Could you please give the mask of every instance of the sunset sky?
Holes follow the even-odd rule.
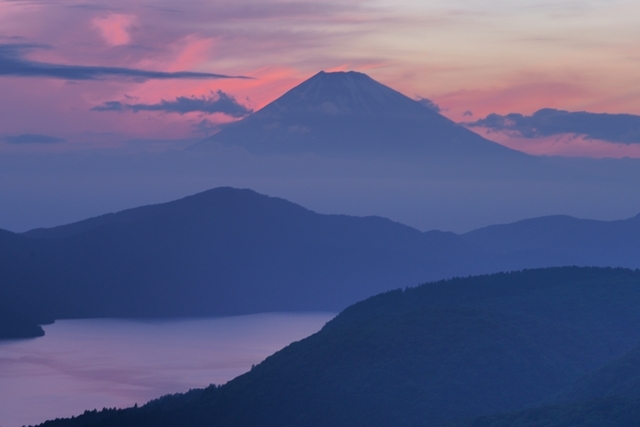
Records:
[[[320,70],[359,70],[413,98],[429,98],[441,107],[443,114],[458,122],[472,122],[493,113],[529,115],[542,108],[601,113],[640,114],[640,28],[636,23],[640,7],[636,0],[590,0],[553,2],[545,0],[446,0],[421,1],[356,0],[344,1],[214,0],[156,1],[4,0],[0,2],[0,126],[3,150],[66,150],[113,147],[128,139],[194,139],[208,135],[218,123],[236,119],[244,113],[223,114],[224,104],[255,111]],[[600,141],[573,135],[530,138],[494,131],[486,137],[534,154],[640,157],[640,144]],[[204,112],[180,108],[191,101],[212,107]]]

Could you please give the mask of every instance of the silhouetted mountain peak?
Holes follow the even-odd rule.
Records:
[[[374,80],[365,74],[353,71],[345,72],[326,72],[322,71],[292,89],[260,111],[260,115],[271,115],[284,112],[291,113],[310,112],[331,115],[345,115],[368,116],[382,114],[436,114],[419,103],[392,89]]]
[[[451,156],[458,161],[464,158],[473,158],[475,163],[478,157],[497,160],[503,165],[505,155],[512,160],[521,160],[529,157],[483,138],[414,100],[374,80],[365,74],[350,71],[346,72],[321,72],[306,80],[263,108],[239,121],[227,125],[218,133],[196,144],[193,148],[197,150],[206,150],[221,146],[240,146],[254,153],[263,155],[301,153],[307,152],[332,156],[417,156]]]

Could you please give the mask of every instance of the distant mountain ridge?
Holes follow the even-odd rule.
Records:
[[[48,229],[37,229],[21,234],[0,231],[0,297],[8,307],[39,323],[62,318],[93,317],[133,317],[227,315],[274,311],[338,310],[369,295],[430,280],[529,268],[570,265],[640,268],[640,216],[621,221],[590,221],[561,216],[532,219],[511,224],[488,227],[461,235],[436,231],[425,232],[379,217],[352,217],[344,215],[321,215],[282,199],[261,195],[250,190],[218,188],[171,202],[137,208]]]
[[[193,146],[194,150],[209,150],[220,144],[227,146],[239,146],[261,155],[311,153],[334,156],[396,156],[417,155],[457,157],[468,159],[478,156],[490,158],[510,158],[515,161],[530,157],[483,138],[414,100],[380,83],[361,73],[351,72],[320,72],[289,91],[258,111],[237,122],[226,125],[217,133]]]
[[[219,188],[173,202],[133,209],[47,230],[33,230],[22,235],[7,233],[5,239],[0,238],[0,292],[7,293],[7,300],[49,318],[85,317],[223,315],[270,311],[336,310],[367,295],[406,284],[415,284],[432,275],[449,276],[455,271],[472,272],[464,266],[490,263],[480,252],[475,252],[453,234],[436,232],[425,234],[412,228],[378,217],[361,218],[338,215],[320,215],[285,200],[261,195],[249,190]]]
[[[540,265],[545,262],[566,265],[619,266],[633,268],[640,268],[640,214],[626,220],[604,221],[580,219],[562,215],[528,219],[509,224],[489,226],[463,234],[462,237],[468,242],[512,259],[520,258],[530,263]]]

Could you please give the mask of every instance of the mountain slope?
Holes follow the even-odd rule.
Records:
[[[347,308],[319,332],[278,352],[245,374],[220,387],[211,387],[189,402],[167,399],[166,404],[121,411],[110,411],[44,424],[48,426],[85,426],[102,417],[101,426],[248,426],[435,426],[447,420],[517,409],[533,405],[559,392],[585,373],[608,362],[634,347],[640,338],[640,272],[618,269],[552,268],[444,281],[378,295]]]
[[[485,157],[494,159],[507,158],[522,160],[528,156],[485,139],[415,101],[361,73],[351,71],[330,73],[320,72],[258,111],[237,122],[227,125],[219,132],[195,145],[192,149],[199,150],[211,149],[217,145],[237,145],[257,154],[313,153],[325,155],[390,156],[424,155],[433,156],[451,156],[463,158]]]
[[[31,320],[9,308],[3,305],[0,305],[0,340],[9,339],[33,338],[45,335],[41,327]]]
[[[413,285],[428,278],[439,278],[457,274],[469,274],[477,269],[493,269],[491,260],[453,234],[436,232],[425,234],[406,226],[381,218],[317,214],[285,200],[263,196],[249,190],[219,188],[173,202],[120,212],[49,230],[37,230],[21,235],[6,234],[13,243],[4,245],[4,255],[0,260],[0,288],[15,305],[55,318],[75,317],[221,315],[267,311],[338,310],[368,295],[401,286]]]
[[[635,427],[640,425],[640,399],[634,398],[612,397],[563,405],[552,405],[519,411],[511,413],[480,417],[468,421],[447,423],[445,427],[578,427]]]
[[[564,392],[557,400],[561,402],[575,402],[608,397],[617,396],[635,398],[640,398],[640,348],[636,348],[621,357],[596,370],[585,375],[577,380],[568,391]]]
[[[452,423],[451,427],[497,427],[510,426],[535,427],[543,425],[551,427],[575,425],[586,426],[612,426],[619,427],[640,425],[640,355],[640,348],[636,347],[625,355],[604,365],[591,372],[580,377],[569,389],[558,396],[551,398],[557,404],[511,413],[488,416],[462,422]]]
[[[640,269],[640,214],[630,219],[614,221],[602,221],[578,219],[567,216],[552,216],[529,219],[509,224],[489,226],[461,235],[468,242],[506,257],[515,262],[514,267],[522,268],[545,265],[570,265],[621,266]]]
[[[36,254],[34,246],[30,244],[29,240],[19,235],[0,229],[0,339],[25,338],[35,337],[44,335],[44,331],[37,325],[52,323],[55,318],[49,315],[49,310],[40,306],[38,302],[41,296],[36,288],[34,295],[33,290],[27,290],[34,282],[24,279],[39,274],[30,269],[33,265]]]

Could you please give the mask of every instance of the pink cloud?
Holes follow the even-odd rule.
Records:
[[[116,14],[109,14],[108,16],[95,18],[91,21],[94,27],[97,28],[106,43],[112,46],[126,45],[130,43],[131,39],[130,31],[137,21],[137,19],[134,15]]]
[[[187,69],[193,69],[198,67],[212,58],[212,52],[214,44],[214,40],[210,38],[204,39],[194,35],[190,35],[176,43],[178,55],[172,62],[168,69],[172,71]]]
[[[196,113],[170,118],[160,113],[102,115],[88,110],[109,100],[123,100],[126,94],[148,104],[183,96],[201,97],[221,89],[255,111],[320,70],[359,70],[409,96],[421,95],[437,102],[454,121],[471,120],[462,113],[472,110],[474,119],[492,113],[529,113],[544,107],[602,112],[622,112],[640,114],[640,86],[637,82],[636,25],[629,10],[619,12],[617,20],[600,21],[601,13],[594,10],[550,19],[544,14],[531,14],[527,8],[506,8],[499,15],[490,3],[480,5],[469,0],[457,6],[445,1],[420,4],[408,0],[399,2],[291,0],[182,1],[160,0],[153,2],[110,0],[107,9],[79,0],[61,2],[0,2],[0,33],[6,40],[19,35],[24,42],[43,46],[28,52],[28,60],[68,64],[111,66],[169,71],[188,70],[257,77],[246,81],[122,81],[71,83],[15,79],[0,81],[5,97],[0,106],[0,124],[15,134],[34,132],[68,138],[90,131],[139,137],[154,137],[165,132],[184,138],[193,135],[192,123],[202,119]],[[603,30],[594,44],[593,22]],[[548,150],[560,149],[552,144],[547,145]]]
[[[435,97],[437,103],[447,109],[447,116],[456,121],[468,121],[468,117],[463,116],[465,111],[472,111],[475,117],[483,117],[491,113],[506,114],[513,112],[518,112],[522,114],[530,114],[541,108],[553,108],[574,109],[593,95],[593,89],[579,84],[566,81],[556,81],[540,80],[499,87],[494,87],[479,89],[460,90]]]

